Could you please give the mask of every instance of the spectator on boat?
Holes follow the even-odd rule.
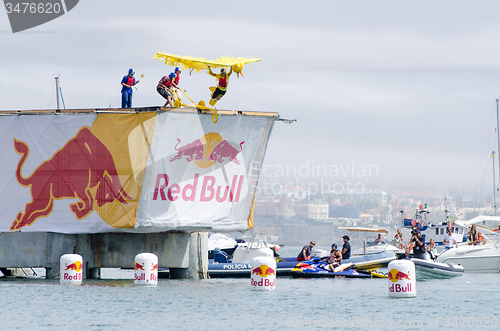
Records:
[[[157,92],[163,97],[167,100],[163,107],[167,107],[167,103],[170,107],[173,107],[173,92],[177,87],[177,86],[174,81],[175,79],[175,75],[176,74],[172,73],[170,75],[162,77],[157,86]]]
[[[474,223],[471,227],[471,229],[469,231],[469,236],[468,240],[469,244],[470,245],[474,244],[477,240],[477,233],[476,226]]]
[[[486,244],[486,241],[484,237],[481,233],[482,232],[478,232],[477,237],[477,239],[475,243],[474,243],[475,245]]]
[[[122,96],[122,108],[131,108],[132,106],[132,94],[133,92],[132,87],[139,83],[141,81],[135,79],[134,76],[135,73],[133,69],[129,69],[128,75],[124,76],[121,82],[122,88],[121,92]]]
[[[434,260],[437,256],[437,250],[436,245],[434,239],[431,238],[429,243],[426,247],[427,252],[429,253],[432,260]]]
[[[454,248],[452,247],[457,247],[456,241],[453,237],[453,233],[452,229],[448,229],[448,233],[446,234],[444,238],[445,250],[448,250]]]
[[[411,259],[410,250],[410,248],[406,248],[404,254],[400,254],[398,257],[398,260],[407,259]]]
[[[344,242],[342,249],[342,259],[349,259],[351,254],[351,247],[349,241],[350,240],[349,236],[345,235],[342,237]]]
[[[273,243],[272,242],[272,247],[270,247],[273,252],[273,255],[275,259],[280,260],[281,260],[281,257],[279,253],[278,252],[280,248],[280,246]]]
[[[398,233],[401,241],[402,243],[403,240],[403,235],[401,229],[398,229],[397,231],[397,235]]]
[[[392,241],[393,246],[398,247],[399,247],[399,235],[400,234],[396,233],[393,240]]]
[[[341,252],[337,249],[337,245],[334,243],[333,245],[332,243],[332,248],[330,252],[330,256],[328,260],[327,261],[332,272],[335,272],[335,267],[339,266],[341,264],[342,260],[342,256]]]
[[[393,245],[398,248],[400,249],[404,249],[405,247],[404,243],[403,245],[402,234],[399,232],[397,232],[393,241]]]
[[[382,243],[383,240],[380,233],[379,233],[377,238],[376,238],[374,242],[375,244],[376,245]]]
[[[228,82],[229,78],[232,73],[232,66],[227,74],[224,68],[221,68],[220,73],[221,74],[214,74],[211,69],[208,65],[209,74],[217,78],[218,85],[212,92],[211,100],[209,102],[210,105],[213,106],[224,96],[227,90]]]
[[[313,247],[315,246],[315,242],[313,241],[311,241],[309,245],[304,246],[302,250],[298,256],[297,257],[297,261],[303,261],[309,259],[311,255]]]
[[[424,260],[425,258],[425,235],[422,235],[420,231],[416,229],[413,229],[412,232],[411,245],[413,248],[413,256],[416,258]]]

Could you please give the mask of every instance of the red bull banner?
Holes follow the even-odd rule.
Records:
[[[261,165],[275,118],[250,116],[222,116],[215,125],[208,115],[167,112],[146,112],[134,114],[77,114],[2,116],[0,122],[3,132],[0,142],[4,157],[0,164],[1,176],[0,231],[45,231],[63,233],[92,233],[121,231],[136,232],[156,232],[172,230],[191,231],[207,230],[214,231],[242,231],[252,227],[252,206]]]

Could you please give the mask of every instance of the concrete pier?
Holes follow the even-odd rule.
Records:
[[[0,268],[42,267],[46,269],[46,278],[58,278],[60,271],[60,256],[65,254],[74,253],[82,255],[84,264],[83,273],[83,278],[100,278],[100,268],[134,268],[134,259],[137,254],[146,252],[158,255],[158,268],[170,268],[170,278],[189,279],[201,279],[208,278],[208,260],[207,233],[203,232],[186,233],[182,232],[171,232],[136,234],[128,233],[66,234],[43,232],[14,232],[0,234]]]

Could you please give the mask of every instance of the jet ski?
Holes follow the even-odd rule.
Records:
[[[314,260],[305,261],[298,264],[292,270],[290,275],[294,278],[321,278],[325,277],[336,278],[371,278],[372,276],[370,271],[362,270],[355,269],[353,263],[342,264],[334,269],[336,272],[332,272],[328,263],[323,260],[314,259]]]

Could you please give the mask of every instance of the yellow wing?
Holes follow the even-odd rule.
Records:
[[[164,60],[165,64],[171,66],[178,66],[182,69],[190,69],[196,72],[203,70],[208,69],[208,65],[214,68],[225,67],[233,67],[233,71],[242,69],[244,65],[249,63],[261,61],[260,59],[254,58],[242,58],[240,57],[236,58],[232,57],[224,56],[217,60],[209,60],[200,57],[182,56],[168,53],[158,52],[158,50],[153,59],[159,59]]]

